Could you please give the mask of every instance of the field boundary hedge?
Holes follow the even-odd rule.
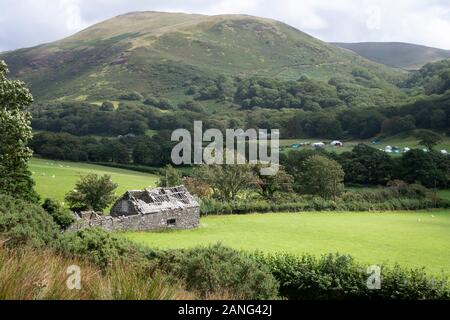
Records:
[[[346,201],[341,199],[335,200],[326,200],[320,197],[316,197],[311,200],[296,202],[286,202],[276,203],[265,200],[241,200],[229,202],[223,202],[212,199],[206,199],[201,201],[201,215],[247,214],[255,213],[286,212],[294,212],[305,211],[309,212],[318,211],[380,211],[418,210],[444,208],[450,208],[450,201],[443,199],[439,199],[435,202],[429,199],[399,198],[391,199],[381,202],[357,201]]]

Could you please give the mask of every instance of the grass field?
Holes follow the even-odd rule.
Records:
[[[438,274],[442,269],[450,276],[450,211],[434,211],[430,212],[343,213],[284,213],[257,215],[213,216],[201,218],[201,227],[195,230],[150,233],[136,232],[120,234],[134,241],[149,246],[163,248],[183,248],[220,242],[238,249],[249,250],[262,250],[266,252],[280,252],[321,254],[331,252],[350,253],[361,262],[374,264],[398,262],[408,267],[425,266],[431,271]],[[36,182],[36,188],[42,198],[49,197],[62,201],[65,195],[82,175],[92,172],[100,174],[110,174],[118,186],[117,195],[129,189],[139,189],[156,185],[158,177],[154,175],[83,163],[64,162],[33,158],[30,162],[30,169]],[[442,198],[450,199],[450,190],[442,190],[438,192]]]
[[[63,201],[65,194],[72,189],[81,176],[85,175],[92,172],[99,174],[107,174],[111,175],[113,181],[119,185],[116,192],[119,196],[127,190],[138,189],[151,186],[155,188],[158,178],[156,175],[147,174],[138,172],[90,164],[48,160],[43,159],[33,158],[30,162],[29,167],[33,174],[33,178],[36,183],[36,189],[42,198],[50,197],[58,200]]]
[[[280,140],[280,146],[285,147],[284,151],[285,150],[294,150],[289,146],[296,144],[308,142],[312,143],[319,142],[325,142],[326,144],[325,150],[332,152],[341,153],[345,151],[351,151],[353,147],[360,143],[364,143],[378,149],[383,149],[388,145],[392,146],[396,146],[400,148],[408,147],[412,149],[423,149],[423,146],[419,146],[417,141],[414,137],[408,136],[403,136],[399,135],[399,136],[390,137],[385,139],[381,139],[379,144],[373,145],[371,140],[359,140],[343,141],[344,145],[343,147],[333,147],[329,145],[330,139],[322,139],[318,138],[314,139],[284,139]],[[444,136],[442,142],[435,147],[436,150],[446,150],[450,153],[450,137]],[[300,148],[301,149],[312,149],[314,148],[309,146]]]
[[[338,213],[292,213],[216,216],[202,217],[200,229],[152,233],[138,232],[122,233],[124,237],[148,246],[163,248],[184,248],[220,242],[234,248],[246,250],[261,250],[267,252],[288,252],[296,254],[306,252],[319,255],[332,252],[349,253],[361,262],[375,264],[396,262],[409,267],[426,266],[431,272],[438,274],[443,270],[450,275],[450,211],[434,211],[430,212]]]
[[[438,193],[439,197],[443,198],[444,199],[450,200],[450,189],[446,189],[448,190],[439,190]]]

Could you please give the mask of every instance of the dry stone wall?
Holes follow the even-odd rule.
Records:
[[[78,216],[77,214],[77,220],[69,227],[68,231],[75,231],[87,228],[97,227],[109,231],[149,231],[169,229],[191,229],[199,226],[200,216],[200,210],[197,206],[190,208],[183,208],[157,212],[157,213],[131,215],[118,217],[105,216],[100,213],[90,212],[83,212]]]

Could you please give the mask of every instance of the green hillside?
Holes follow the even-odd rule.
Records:
[[[122,15],[100,23],[63,40],[30,48],[4,53],[0,58],[6,60],[13,76],[25,81],[38,101],[56,100],[69,101],[91,101],[118,100],[125,94],[137,92],[144,96],[156,96],[174,99],[185,91],[181,88],[188,82],[214,79],[219,75],[246,77],[256,76],[273,77],[283,80],[295,80],[303,75],[320,80],[327,80],[336,75],[351,79],[355,68],[366,70],[384,81],[395,81],[404,74],[400,71],[376,64],[348,51],[323,42],[281,22],[245,15],[226,15],[212,16],[176,13],[140,12]]]
[[[96,173],[101,175],[106,174],[110,175],[113,181],[119,185],[115,194],[120,195],[128,190],[141,189],[149,187],[157,187],[158,176],[149,174],[91,164],[62,161],[55,161],[36,158],[30,160],[29,166],[36,184],[36,189],[42,199],[49,197],[60,201],[64,201],[64,196],[74,187],[76,183],[81,177],[90,173]]]
[[[415,70],[420,68],[426,64],[431,62],[435,62],[450,57],[450,50],[446,50],[419,45],[406,43],[392,42],[363,42],[359,43],[333,43],[334,45],[353,51],[361,56],[378,63],[384,64],[388,66],[410,70]]]

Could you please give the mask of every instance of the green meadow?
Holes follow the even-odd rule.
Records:
[[[317,255],[337,252],[350,254],[360,261],[368,264],[399,263],[404,266],[413,267],[424,266],[436,275],[442,271],[450,275],[450,211],[419,211],[417,212],[369,212],[347,213],[340,212],[288,213],[215,216],[202,217],[200,228],[193,230],[158,232],[136,232],[122,233],[121,235],[138,243],[155,248],[186,248],[220,242],[225,245],[248,251],[260,250],[268,253],[287,252],[295,254],[308,253]]]
[[[33,177],[36,183],[36,189],[43,199],[49,197],[63,202],[65,194],[73,188],[80,177],[89,173],[96,173],[101,175],[106,174],[111,175],[113,181],[119,185],[116,192],[119,195],[128,190],[141,189],[148,187],[155,187],[158,180],[158,176],[149,174],[97,165],[82,163],[49,160],[36,158],[31,158],[29,165],[30,171],[32,171]]]
[[[185,248],[220,242],[231,247],[248,251],[261,250],[268,253],[279,252],[287,252],[296,254],[307,253],[318,255],[333,252],[347,253],[364,263],[376,264],[397,262],[405,266],[414,267],[424,266],[435,274],[443,271],[450,275],[450,211],[412,211],[410,212],[367,212],[353,213],[333,212],[256,214],[244,215],[210,216],[201,218],[201,226],[194,230],[158,232],[137,232],[121,233],[120,235],[143,245],[160,248]],[[50,197],[63,202],[65,193],[71,190],[80,177],[91,172],[99,174],[109,174],[118,185],[117,194],[121,194],[127,190],[156,186],[158,176],[133,171],[89,164],[49,160],[34,158],[30,160],[30,169],[36,182],[36,188],[42,198]],[[442,190],[438,192],[442,198],[450,199],[450,190]]]

